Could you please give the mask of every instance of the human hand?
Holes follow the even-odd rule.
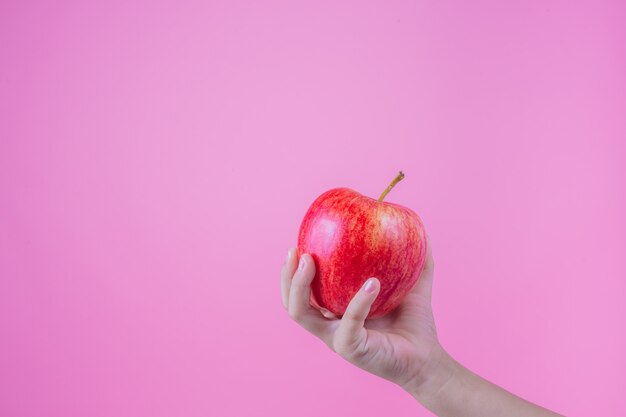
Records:
[[[283,304],[293,320],[318,337],[330,348],[351,363],[371,373],[391,381],[412,392],[424,385],[428,377],[424,369],[434,368],[428,364],[436,362],[442,350],[439,344],[431,306],[431,300],[434,265],[430,240],[428,240],[425,266],[415,286],[396,309],[387,315],[376,319],[366,319],[372,304],[380,292],[380,281],[374,277],[367,279],[362,287],[353,297],[343,317],[339,318],[325,309],[318,310],[310,305],[310,285],[315,275],[315,262],[309,254],[303,254],[298,261],[296,247],[289,250],[287,259],[281,270],[281,284]]]
[[[520,398],[475,374],[454,360],[439,344],[431,306],[431,299],[434,268],[431,243],[428,238],[427,259],[423,270],[415,286],[396,309],[386,316],[366,320],[370,308],[380,291],[380,282],[374,277],[367,279],[362,287],[353,297],[341,319],[327,310],[313,308],[310,303],[310,285],[315,275],[314,259],[308,254],[303,254],[298,261],[295,248],[290,249],[281,273],[282,300],[291,317],[303,327],[324,341],[333,351],[360,368],[398,384],[427,408],[439,416],[472,417],[494,417],[503,415],[524,417],[531,416],[553,417],[558,414]]]

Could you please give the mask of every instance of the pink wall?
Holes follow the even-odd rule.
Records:
[[[342,185],[376,197],[400,168],[408,176],[386,199],[412,208],[422,216],[432,240],[436,262],[434,309],[442,342],[452,354],[470,368],[522,396],[572,416],[626,415],[626,116],[626,8],[622,1],[329,1],[98,2],[57,5],[12,1],[0,4],[0,415],[5,416],[412,416],[426,413],[401,389],[350,366],[290,320],[281,307],[278,274],[287,248],[295,244],[300,220],[314,198],[327,189]]]

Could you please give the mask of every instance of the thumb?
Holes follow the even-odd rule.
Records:
[[[352,356],[359,345],[365,341],[367,332],[364,326],[365,321],[370,311],[372,305],[380,290],[380,283],[378,279],[374,278],[369,278],[351,300],[341,320],[335,336],[334,345],[336,352],[345,357]]]

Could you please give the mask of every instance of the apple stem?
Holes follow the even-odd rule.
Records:
[[[383,192],[380,197],[379,196],[378,202],[382,202],[383,200],[393,187],[405,177],[404,173],[401,170],[399,173],[389,185]]]

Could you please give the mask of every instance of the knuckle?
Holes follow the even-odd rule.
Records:
[[[345,313],[342,319],[344,319],[352,325],[357,324],[359,321],[357,312],[361,310],[360,305],[353,303],[352,308],[348,308]]]
[[[347,339],[343,337],[338,337],[333,342],[333,350],[342,357],[347,360],[352,362],[358,360],[362,355],[362,353],[359,348],[358,349],[359,344]]]
[[[355,305],[354,308],[349,308],[346,312],[342,318],[342,321],[344,321],[352,327],[361,327],[362,325],[362,321],[359,316],[358,311],[361,308],[355,308],[360,306]]]
[[[300,291],[306,288],[307,287],[306,282],[305,283],[303,277],[299,276],[295,276],[293,281],[292,284],[292,286],[296,289]]]
[[[353,346],[350,352],[350,360],[354,362],[360,362],[366,359],[368,355],[368,349],[365,343],[358,343]]]
[[[298,292],[303,292],[308,290],[310,286],[310,283],[306,276],[298,276],[296,277],[295,277],[292,284]]]
[[[339,338],[335,338],[333,341],[332,349],[338,354],[343,357],[344,357],[345,359],[349,352],[349,350],[344,342]]]

